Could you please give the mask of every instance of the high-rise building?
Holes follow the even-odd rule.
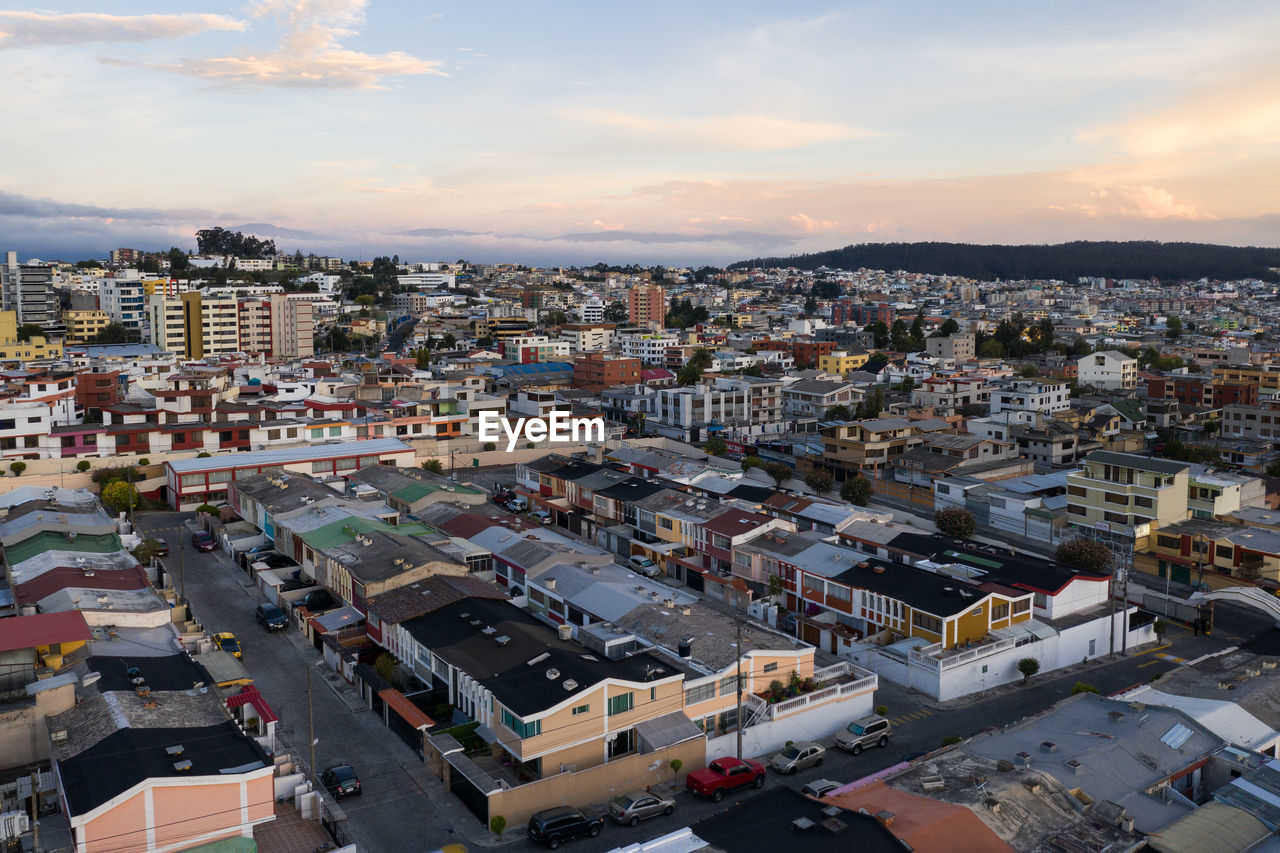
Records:
[[[167,299],[161,296],[151,296],[149,304],[152,341],[165,350],[179,353],[189,358],[240,352],[239,323],[239,309],[236,298],[206,297],[198,292],[187,292],[178,299]]]
[[[145,289],[145,283],[138,278],[121,276],[101,280],[99,294],[100,306],[112,322],[119,323],[129,330],[146,336],[147,296]]]
[[[271,351],[274,357],[287,359],[308,358],[314,354],[314,306],[310,298],[298,298],[290,294],[274,294],[270,296]]]
[[[0,309],[15,311],[18,325],[31,324],[47,327],[55,325],[58,321],[58,303],[53,287],[54,268],[43,264],[18,264],[16,251],[6,252],[5,263],[0,268]]]
[[[666,304],[664,288],[660,285],[646,284],[638,284],[628,290],[628,305],[629,319],[632,324],[650,328],[663,328],[665,321],[665,312]]]
[[[143,259],[145,254],[142,250],[127,248],[118,248],[110,251],[109,260],[111,265],[119,267],[127,267],[134,266]]]
[[[257,297],[238,300],[238,322],[239,348],[243,353],[272,355],[272,314],[270,300]]]

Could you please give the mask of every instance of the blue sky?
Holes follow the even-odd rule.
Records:
[[[117,245],[189,247],[199,226],[267,223],[282,246],[353,256],[397,252],[403,257],[576,263],[600,260],[700,263],[834,247],[851,242],[930,239],[982,242],[1054,242],[1072,239],[1183,239],[1276,246],[1280,211],[1279,6],[1261,3],[840,3],[430,3],[347,0],[258,0],[246,4],[127,2],[100,5],[42,0],[41,6],[0,9],[0,73],[6,81],[6,132],[0,135],[0,241],[25,257],[102,253]]]

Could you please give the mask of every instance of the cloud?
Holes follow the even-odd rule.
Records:
[[[786,220],[804,232],[811,233],[822,231],[830,231],[839,227],[839,223],[827,220],[818,220],[803,213],[798,213],[794,215],[786,217]]]
[[[1,11],[0,16],[0,48],[36,47],[51,45],[73,45],[100,42],[127,42],[179,38],[209,31],[243,31],[248,27],[245,22],[217,14],[155,14],[127,16],[97,13],[80,13],[60,14],[31,11]]]
[[[106,221],[117,220],[163,222],[178,220],[201,220],[211,218],[215,215],[206,210],[196,209],[125,208],[61,202],[45,198],[35,198],[18,194],[0,191],[0,216],[19,217],[30,219],[94,219]]]
[[[595,219],[591,224],[607,231],[621,231],[625,229],[625,225],[620,223],[618,224],[609,224],[599,219]]]
[[[149,64],[150,68],[218,82],[276,87],[369,89],[380,88],[383,80],[388,77],[426,75],[447,76],[440,61],[422,59],[401,51],[373,54],[350,50],[341,45],[340,38],[356,35],[358,26],[364,23],[367,0],[261,0],[249,9],[254,17],[274,20],[282,32],[273,50],[257,53],[248,51],[226,56],[185,58],[171,63]],[[103,59],[111,64],[121,64],[114,60]]]
[[[733,115],[690,117],[658,116],[651,117],[611,111],[581,111],[568,113],[566,117],[585,123],[618,129],[632,135],[657,138],[665,140],[678,139],[683,147],[691,146],[752,151],[783,150],[840,141],[870,138],[884,135],[877,132],[841,124],[757,115]]]

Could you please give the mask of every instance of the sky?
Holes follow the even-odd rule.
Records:
[[[45,0],[0,8],[0,79],[5,80],[0,142],[0,246],[27,258],[102,257],[111,247],[194,248],[194,231],[217,224],[275,237],[280,248],[359,258],[395,253],[403,259],[574,264],[604,261],[697,265],[887,241],[946,240],[981,243],[1051,243],[1077,239],[1191,240],[1241,245],[1280,246],[1280,5],[1274,3],[756,2],[434,2],[430,0],[285,0],[81,3]]]

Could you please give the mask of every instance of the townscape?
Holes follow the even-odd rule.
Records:
[[[3,593],[2,827],[28,849],[85,851],[519,848],[567,843],[584,850],[748,850],[802,836],[807,849],[943,850],[1245,850],[1273,837],[1280,738],[1280,458],[1270,426],[1280,367],[1270,329],[1277,284],[1259,279],[1168,284],[1112,279],[1003,281],[832,267],[552,268],[270,254],[251,257],[120,249],[99,260],[6,262],[0,311]],[[604,426],[549,442],[527,424],[575,417]],[[486,441],[482,421],[522,422],[521,440]]]

